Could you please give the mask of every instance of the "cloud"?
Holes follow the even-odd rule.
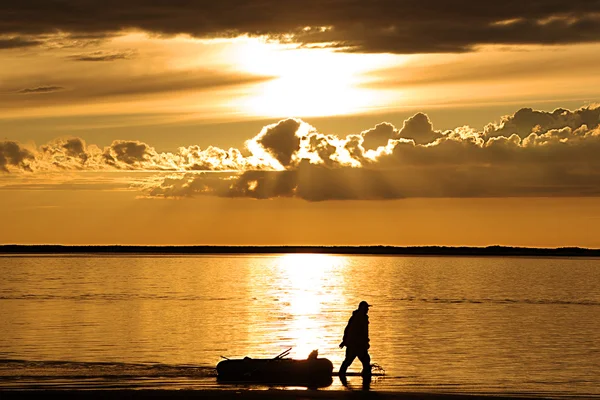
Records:
[[[103,154],[104,161],[109,165],[121,169],[142,169],[152,165],[154,160],[159,156],[155,149],[142,142],[136,141],[128,141],[116,140],[107,148],[106,148]]]
[[[42,43],[39,40],[22,37],[16,36],[18,37],[0,37],[0,50],[5,49],[10,49],[30,47],[38,45]]]
[[[128,60],[134,57],[134,52],[113,52],[98,51],[94,52],[81,54],[77,54],[69,56],[68,58],[74,61],[95,62],[104,62],[122,60]]]
[[[554,131],[541,136],[534,134],[524,142],[514,135],[510,138],[493,138],[486,144],[447,138],[435,145],[426,147],[407,142],[397,142],[390,154],[381,156],[377,163],[360,168],[344,167],[330,167],[303,160],[295,169],[279,171],[245,171],[238,175],[188,174],[181,177],[172,177],[147,188],[147,195],[162,197],[190,197],[200,195],[262,199],[281,197],[293,197],[311,201],[346,200],[383,200],[416,197],[511,197],[534,196],[600,196],[600,161],[596,156],[600,150],[600,130],[575,133],[566,128],[562,131]],[[566,136],[579,138],[566,146],[560,140]]]
[[[422,113],[418,113],[404,121],[402,129],[398,130],[391,124],[386,122],[378,124],[373,128],[361,133],[364,139],[363,143],[364,149],[376,149],[381,146],[386,146],[389,140],[402,138],[411,140],[417,144],[425,144],[430,143],[443,136],[441,132],[433,130],[433,126],[430,121],[427,115]]]
[[[53,105],[69,105],[82,102],[96,102],[100,99],[119,99],[162,94],[168,95],[177,92],[198,92],[242,86],[266,81],[273,78],[267,76],[250,74],[224,69],[220,71],[201,69],[190,69],[190,70],[128,75],[109,75],[100,80],[91,80],[87,77],[67,76],[61,78],[61,83],[65,86],[38,84],[56,79],[49,74],[45,76],[31,75],[20,78],[18,82],[3,82],[0,92],[0,102],[2,99],[3,93],[7,93],[3,105],[14,108],[38,106],[43,107],[48,106],[47,99],[40,94],[53,93]],[[97,62],[93,67],[100,67]],[[41,96],[32,96],[39,93]]]
[[[560,49],[562,57],[557,57],[555,51],[546,52],[542,51],[521,52],[517,55],[506,57],[506,51],[488,51],[483,58],[480,54],[463,55],[452,59],[444,56],[444,61],[436,60],[435,56],[416,58],[409,60],[400,66],[389,67],[368,72],[368,88],[390,89],[394,87],[413,88],[425,86],[473,83],[489,84],[494,81],[501,81],[505,83],[516,80],[535,79],[546,77],[556,80],[557,77],[571,77],[575,74],[588,75],[592,76],[596,74],[596,54],[592,51],[577,51],[579,47],[568,50],[564,47]],[[573,57],[577,57],[578,61],[575,73],[572,61]]]
[[[316,128],[301,120],[290,118],[264,127],[259,134],[245,144],[251,155],[248,159],[248,166],[258,169],[270,169],[279,170],[295,168],[302,160],[307,160],[312,163],[330,165],[328,166],[361,164],[351,158],[350,151],[346,148],[349,140],[332,135],[325,135],[317,132]],[[355,154],[360,151],[354,148]]]
[[[23,0],[2,6],[2,13],[11,17],[0,20],[0,33],[26,35],[61,31],[78,34],[102,35],[127,29],[139,29],[164,35],[184,33],[204,38],[227,37],[242,35],[266,35],[283,40],[289,40],[309,46],[325,44],[348,51],[406,53],[469,52],[484,44],[565,44],[600,41],[600,5],[597,1],[581,0],[544,0],[489,2],[474,0],[451,2],[440,0],[381,0],[370,2],[355,0],[284,2],[277,0],[250,2],[243,0],[224,0],[217,2],[192,2],[180,0],[161,0],[150,3],[140,0],[122,2],[93,0],[82,3],[78,0],[64,0],[59,5],[41,0]]]
[[[79,170],[90,168],[99,167],[97,162],[92,165],[87,165],[88,161],[99,155],[99,149],[95,146],[89,149],[86,145],[85,141],[79,138],[59,138],[45,145],[40,146],[37,158],[36,169],[47,170],[59,169],[66,170],[72,169]]]
[[[214,195],[220,195],[224,196],[228,192],[231,182],[231,174],[217,174],[204,172],[200,173],[168,176],[157,180],[152,178],[148,183],[139,186],[144,190],[149,197],[178,198],[192,197],[201,194]]]
[[[0,169],[6,173],[34,174],[55,171],[140,171],[158,173],[137,186],[148,196],[169,198],[190,197],[200,195],[262,199],[293,197],[311,201],[344,200],[378,200],[417,197],[590,196],[600,196],[600,106],[587,106],[574,111],[560,109],[550,112],[521,109],[480,131],[466,126],[444,131],[436,131],[427,115],[420,112],[407,119],[399,130],[389,123],[381,123],[371,129],[344,137],[321,133],[314,127],[300,119],[287,119],[266,126],[253,138],[247,141],[245,149],[191,146],[179,148],[176,152],[160,152],[144,142],[119,140],[102,149],[79,138],[60,138],[38,148],[27,149],[15,142],[0,142]]]
[[[43,48],[52,49],[61,49],[84,48],[101,45],[100,44],[104,41],[118,35],[119,34],[108,32],[96,32],[86,33],[60,32],[54,31],[46,34],[39,35],[38,37]]]
[[[58,86],[40,86],[36,87],[30,88],[25,88],[18,91],[18,93],[25,94],[33,94],[50,93],[59,91],[64,90],[64,87]]]
[[[219,71],[200,69],[193,69],[190,70],[162,73],[156,73],[134,76],[127,76],[125,79],[119,78],[106,82],[101,86],[88,87],[87,92],[95,97],[130,96],[182,91],[198,91],[216,88],[235,86],[261,82],[271,79],[271,77],[254,75],[232,71],[223,70]]]
[[[130,173],[119,171],[119,173],[109,173],[105,172],[99,173],[61,170],[56,171],[32,174],[31,173],[16,175],[0,174],[0,191],[18,190],[39,191],[75,191],[79,190],[108,191],[126,191],[130,192],[132,186],[140,177],[144,173]]]
[[[266,147],[268,153],[276,156],[283,151],[284,161],[277,170],[247,170],[220,180],[214,175],[187,175],[169,178],[167,185],[158,184],[149,195],[165,197],[185,197],[197,195],[209,195],[263,199],[278,197],[296,197],[309,201],[395,199],[409,197],[493,197],[518,196],[600,196],[600,128],[597,121],[589,126],[581,125],[574,129],[568,125],[580,120],[592,121],[599,107],[587,107],[565,114],[565,110],[538,113],[551,120],[557,115],[569,115],[561,128],[542,130],[534,126],[523,139],[515,133],[505,136],[490,136],[466,126],[443,132],[435,131],[427,115],[419,113],[406,120],[400,130],[387,123],[383,123],[370,130],[343,138],[320,134],[312,126],[299,133],[298,127],[305,122],[285,120],[267,127],[250,143],[260,143],[268,131],[273,137],[274,145]],[[380,133],[376,151],[364,145],[365,138],[374,139],[373,132]],[[520,114],[530,114],[530,109],[523,109],[503,120],[520,120]],[[300,138],[286,141],[280,138]]]
[[[177,161],[179,169],[194,171],[211,171],[244,170],[249,163],[238,149],[231,148],[228,150],[224,150],[217,147],[211,146],[203,150],[198,146],[191,146],[187,147],[181,147],[178,152],[172,159]]]
[[[294,153],[298,151],[300,146],[300,138],[298,132],[301,125],[302,121],[290,118],[279,122],[275,124],[267,126],[251,141],[247,145],[255,153],[259,152],[259,155],[268,157],[268,155],[272,156],[283,168],[290,166]]]
[[[248,197],[260,199],[279,197],[295,197],[310,201],[341,200],[369,200],[396,199],[405,197],[397,180],[388,179],[388,172],[367,168],[332,168],[322,165],[318,165],[303,161],[296,170],[275,172],[265,171],[248,171],[242,174],[225,195],[233,197]]]
[[[76,138],[72,138],[67,140],[62,144],[62,148],[66,151],[67,156],[81,159],[84,164],[90,156],[86,152],[85,147],[85,143],[82,139]]]
[[[29,164],[34,158],[34,154],[27,149],[23,147],[18,143],[13,141],[2,141],[0,144],[0,171],[8,172],[13,168],[24,170],[30,170]]]
[[[361,142],[363,147],[366,149],[377,149],[378,147],[387,145],[389,140],[393,139],[398,137],[398,132],[395,127],[391,123],[383,122],[368,130],[361,132],[363,139]]]
[[[559,108],[550,113],[526,108],[521,109],[514,114],[503,117],[499,124],[490,124],[485,127],[485,137],[509,136],[514,133],[523,139],[533,132],[542,134],[552,129],[557,129],[565,127],[576,129],[584,125],[591,127],[596,127],[600,122],[600,107],[593,108],[582,108],[573,112],[566,109]]]
[[[401,138],[410,139],[417,144],[427,144],[442,136],[441,132],[437,132],[433,130],[433,126],[430,121],[427,115],[422,113],[418,113],[405,121],[402,128],[397,135]]]

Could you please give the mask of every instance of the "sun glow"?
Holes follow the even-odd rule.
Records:
[[[251,115],[271,117],[339,115],[358,112],[377,106],[382,101],[377,92],[360,86],[365,82],[364,74],[385,64],[391,56],[383,55],[358,55],[336,52],[330,49],[306,49],[250,40],[236,56],[238,65],[244,72],[272,76],[273,79],[253,87],[247,95],[235,105]]]

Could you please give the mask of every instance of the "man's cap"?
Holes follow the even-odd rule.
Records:
[[[359,308],[367,308],[372,306],[373,305],[369,305],[366,301],[361,301],[359,304]]]

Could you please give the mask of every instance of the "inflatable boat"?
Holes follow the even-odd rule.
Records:
[[[318,358],[314,351],[307,359],[303,360],[285,358],[286,352],[285,352],[274,358],[270,359],[259,359],[247,357],[240,359],[226,359],[217,364],[217,379],[222,382],[248,382],[282,384],[297,385],[321,387],[330,385],[332,381],[333,363],[326,358]]]

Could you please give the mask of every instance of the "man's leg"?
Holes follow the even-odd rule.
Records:
[[[358,357],[362,364],[363,369],[362,370],[362,375],[371,375],[371,366],[370,361],[371,361],[369,353],[368,355],[368,350],[364,350],[357,354]]]
[[[348,368],[352,363],[356,357],[356,352],[347,347],[346,349],[346,353],[345,358],[340,367],[339,371],[339,375],[341,376],[345,375]]]
[[[344,374],[340,374],[339,377],[340,381],[343,386],[348,387],[348,382],[346,376]]]

